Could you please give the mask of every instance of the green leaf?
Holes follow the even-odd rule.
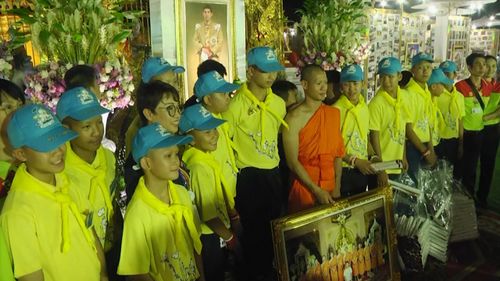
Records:
[[[130,29],[119,33],[114,36],[111,41],[111,44],[115,44],[121,42],[127,38],[131,33]]]

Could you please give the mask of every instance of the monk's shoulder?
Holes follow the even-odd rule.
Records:
[[[340,117],[340,111],[337,107],[331,106],[323,106],[323,111],[324,109],[327,115],[331,115],[333,117]]]

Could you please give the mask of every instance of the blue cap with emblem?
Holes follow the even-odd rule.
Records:
[[[204,108],[202,104],[196,104],[186,108],[182,113],[179,123],[179,128],[181,132],[186,133],[194,129],[199,130],[209,130],[217,127],[227,121],[213,117],[211,113]]]
[[[402,71],[402,68],[400,60],[394,57],[384,57],[378,64],[378,68],[377,73],[379,74],[392,75],[398,73]]]
[[[356,64],[350,64],[352,65],[348,65],[343,68],[342,69],[340,75],[340,83],[343,83],[353,81],[362,81],[364,77],[363,72],[360,66]]]
[[[254,65],[264,72],[275,72],[284,70],[284,66],[279,63],[277,56],[275,52],[272,48],[268,47],[256,47],[251,49],[248,53],[247,58],[247,65],[250,66]]]
[[[411,66],[413,67],[417,65],[422,62],[426,61],[431,63],[435,62],[434,61],[431,55],[423,52],[421,52],[412,57]]]
[[[434,68],[429,79],[427,82],[428,85],[439,83],[446,85],[453,85],[453,80],[449,79],[440,68]]]
[[[57,104],[56,109],[56,114],[60,121],[63,121],[66,117],[70,117],[76,120],[81,121],[87,120],[92,118],[103,114],[109,112],[109,110],[101,106],[97,98],[94,93],[85,88],[81,87],[77,87],[67,91],[62,94],[60,99]]]
[[[443,72],[447,72],[449,73],[458,71],[457,70],[457,66],[455,62],[448,60],[443,62],[439,65],[439,68],[443,70]]]
[[[193,137],[189,135],[183,136],[173,134],[169,132],[158,123],[153,123],[141,128],[140,128],[133,140],[132,147],[132,155],[137,164],[140,160],[140,159],[146,155],[151,149],[160,148],[170,147],[176,145],[180,145],[188,143],[192,141]]]
[[[199,77],[194,86],[194,91],[197,98],[200,99],[205,96],[215,93],[230,93],[240,88],[240,85],[227,82],[217,71],[211,71],[204,74]]]
[[[168,62],[162,58],[158,57],[154,57],[147,59],[144,63],[142,67],[142,81],[145,83],[149,83],[153,77],[161,74],[167,71],[172,71],[175,73],[181,73],[185,71],[184,67],[172,65]]]
[[[7,133],[10,144],[15,149],[25,146],[39,152],[49,152],[55,149],[61,145],[77,137],[77,133],[63,126],[50,110],[44,106],[39,104],[26,105],[15,111],[7,126]]]

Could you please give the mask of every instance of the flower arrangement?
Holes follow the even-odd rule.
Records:
[[[341,69],[345,64],[358,63],[368,56],[369,48],[368,44],[361,41],[365,40],[368,41],[366,36],[368,31],[368,20],[365,14],[365,10],[367,6],[366,0],[305,0],[304,7],[300,12],[302,17],[300,22],[294,26],[303,34],[304,48],[300,58],[297,62],[297,66],[302,67],[307,64],[317,64],[321,66],[326,70]]]
[[[116,60],[111,62],[96,64],[95,67],[99,75],[98,83],[101,93],[101,104],[108,109],[123,108],[132,104],[131,96],[134,89],[133,78],[130,69],[126,63]],[[47,106],[53,111],[55,111],[58,100],[65,90],[64,73],[73,66],[70,62],[66,64],[53,62],[47,64],[37,65],[35,73],[27,74],[25,80],[27,87],[25,91],[27,98],[36,103],[41,103]]]
[[[6,41],[2,41],[0,37],[0,78],[7,79],[11,78],[13,69],[12,62],[13,64],[13,56],[9,48],[8,47],[8,42]]]

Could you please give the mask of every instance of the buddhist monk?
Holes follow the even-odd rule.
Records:
[[[332,259],[331,257],[329,264],[330,262],[330,281],[338,281],[337,264],[337,256],[334,256],[332,253]]]
[[[332,204],[334,198],[340,197],[340,177],[335,177],[342,172],[342,158],[344,154],[344,146],[340,130],[340,113],[338,109],[327,106],[322,103],[326,96],[327,82],[326,75],[322,68],[316,65],[308,65],[301,72],[301,83],[305,93],[305,100],[295,108],[288,113],[285,119],[289,126],[289,130],[283,130],[283,142],[287,163],[293,176],[292,185],[289,196],[289,213],[294,213],[321,204]]]

